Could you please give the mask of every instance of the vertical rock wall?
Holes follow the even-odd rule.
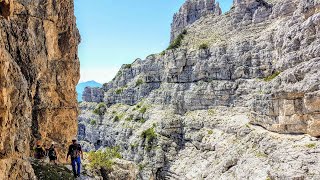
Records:
[[[77,105],[75,87],[79,79],[79,62],[77,54],[77,48],[80,38],[76,25],[72,0],[46,0],[36,1],[14,0],[0,0],[0,7],[0,126],[0,179],[34,179],[35,177],[27,159],[32,154],[31,150],[36,140],[41,140],[47,146],[54,140],[58,146],[59,156],[64,155],[68,143],[77,131]]]

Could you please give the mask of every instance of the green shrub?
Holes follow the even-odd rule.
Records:
[[[180,34],[179,34],[175,40],[171,43],[167,49],[167,50],[176,49],[180,47],[182,42],[182,41],[187,33],[187,31],[185,30]]]
[[[91,119],[90,122],[91,125],[93,126],[97,124],[97,121],[93,119]]]
[[[213,134],[213,130],[208,130],[208,134],[210,135]]]
[[[147,166],[144,164],[140,164],[138,165],[139,171],[141,171]]]
[[[136,87],[137,87],[143,84],[144,83],[142,79],[138,79],[136,82]]]
[[[280,72],[276,71],[278,72],[276,72],[269,76],[264,78],[263,80],[266,82],[267,82],[271,81],[279,75],[280,75]]]
[[[146,139],[147,143],[150,144],[157,138],[157,135],[153,126],[152,128],[150,128],[142,132],[141,136],[142,138]]]
[[[137,147],[138,147],[138,143],[133,143],[135,144],[130,144],[130,147],[133,149]]]
[[[162,56],[164,56],[166,52],[164,51],[163,51],[159,54]]]
[[[147,111],[147,108],[145,106],[143,107],[138,111],[143,114]]]
[[[146,122],[147,121],[143,118],[142,118],[137,121],[141,123],[142,123],[142,124]]]
[[[309,148],[315,148],[317,145],[314,143],[309,143],[311,144],[307,144],[306,147]]]
[[[141,109],[141,104],[140,103],[135,106],[139,109],[140,107]]]
[[[116,90],[116,94],[120,94],[124,91],[122,90],[124,89],[120,88]]]
[[[125,69],[129,69],[133,66],[130,64],[125,64],[124,67]]]
[[[133,120],[133,116],[135,115],[130,115],[124,120],[128,121],[132,121]]]
[[[99,103],[93,111],[93,113],[97,115],[102,116],[105,114],[107,108],[106,104],[102,102],[103,103]]]
[[[88,155],[89,165],[88,163],[89,168],[94,169],[101,169],[103,168],[107,170],[112,170],[112,165],[113,167],[114,163],[113,159],[118,158],[122,158],[121,154],[119,152],[119,147],[114,147],[112,148],[106,148],[105,151],[99,150],[95,152],[93,151],[89,152]]]
[[[208,49],[209,48],[208,44],[204,43],[199,46],[200,51],[201,49],[205,50],[203,49]]]
[[[118,115],[114,117],[113,121],[116,122],[120,121],[120,117]]]

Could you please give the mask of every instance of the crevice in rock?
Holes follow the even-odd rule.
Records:
[[[39,139],[41,139],[41,136],[39,132],[39,127],[38,116],[40,111],[39,106],[41,102],[39,88],[40,90],[40,82],[38,81],[36,85],[36,92],[33,98],[33,101],[34,105],[32,111],[32,129],[31,127],[32,133],[34,140]],[[32,144],[29,145],[32,146]]]

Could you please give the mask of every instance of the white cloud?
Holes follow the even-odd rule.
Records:
[[[93,80],[100,83],[104,83],[108,82],[114,78],[118,71],[119,71],[120,67],[114,67],[94,68],[89,68],[85,67],[87,68],[81,68],[80,75],[80,81],[78,82],[84,82],[88,81]]]

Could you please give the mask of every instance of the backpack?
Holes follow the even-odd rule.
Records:
[[[56,157],[56,154],[54,148],[50,148],[48,152],[48,156],[51,157]]]
[[[72,144],[70,155],[71,155],[71,159],[72,157],[73,159],[79,157],[79,153],[80,155],[78,148],[79,150],[79,145],[77,144],[73,145]]]
[[[36,147],[35,150],[35,156],[34,154],[35,158],[40,159],[44,157],[45,156],[45,152],[42,147]]]

